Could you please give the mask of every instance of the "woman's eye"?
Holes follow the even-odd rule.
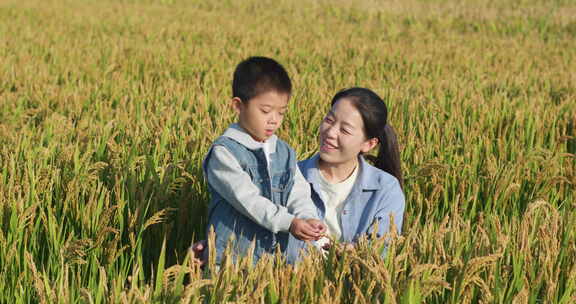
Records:
[[[262,111],[265,115],[266,114],[270,113],[270,110],[261,109],[261,113]]]
[[[345,129],[342,129],[342,132],[345,134],[350,135],[351,134],[349,130]]]
[[[284,116],[285,114],[285,112],[279,112],[280,117],[281,116]]]

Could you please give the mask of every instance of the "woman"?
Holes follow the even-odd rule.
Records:
[[[346,244],[354,244],[361,236],[370,234],[374,228],[378,237],[390,230],[390,217],[391,214],[400,233],[405,205],[403,193],[399,181],[401,177],[397,157],[393,157],[388,144],[381,145],[377,157],[372,157],[375,166],[368,164],[363,155],[373,149],[380,143],[389,143],[385,129],[387,118],[387,108],[379,96],[370,90],[363,88],[352,88],[338,92],[332,100],[332,106],[319,127],[319,152],[310,158],[299,163],[299,167],[307,181],[311,184],[313,200],[317,206],[319,214],[327,226],[330,237]],[[304,242],[291,238],[286,253],[289,262],[296,261],[299,251],[304,247]]]
[[[399,233],[401,229],[405,204],[401,184],[402,179],[396,139],[393,131],[387,124],[387,109],[385,104],[377,94],[366,88],[350,88],[337,93],[331,101],[332,106],[319,127],[319,152],[310,158],[299,163],[300,170],[311,186],[313,200],[321,217],[327,225],[330,237],[350,247],[362,236],[371,234],[375,230],[378,237],[389,231],[391,226],[390,220],[391,216]],[[288,262],[295,262],[305,243],[291,236],[286,253]],[[206,242],[197,242],[192,248],[196,256],[203,251]],[[380,144],[380,148],[376,157],[364,155]],[[374,166],[367,163],[365,158],[372,159]]]

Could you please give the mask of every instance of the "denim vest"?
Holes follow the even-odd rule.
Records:
[[[281,251],[285,252],[288,241],[289,233],[283,232],[273,233],[239,212],[218,193],[218,189],[214,189],[209,185],[211,199],[208,210],[208,227],[213,227],[216,234],[216,261],[219,265],[224,251],[230,239],[234,256],[245,256],[254,240],[255,244],[253,256],[254,263],[265,253],[274,253],[278,245]],[[231,138],[220,135],[213,144],[213,146],[222,146],[232,153],[244,171],[250,175],[252,181],[260,190],[261,195],[270,200],[275,204],[286,206],[290,192],[294,184],[294,178],[296,167],[296,154],[286,143],[279,139],[276,143],[276,150],[271,154],[270,169],[263,149],[252,150]],[[212,150],[211,148],[206,158],[204,170],[210,170],[208,163]]]

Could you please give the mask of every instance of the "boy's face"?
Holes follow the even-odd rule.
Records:
[[[233,105],[239,116],[239,125],[251,135],[256,141],[263,142],[272,136],[281,124],[288,105],[289,95],[272,90],[260,94],[246,102],[244,102],[236,97],[232,99]]]

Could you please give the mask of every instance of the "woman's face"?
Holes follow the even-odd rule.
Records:
[[[319,133],[320,156],[321,160],[329,164],[337,165],[348,164],[352,162],[357,162],[357,157],[360,152],[367,152],[377,144],[377,139],[367,139],[364,129],[364,124],[360,113],[348,98],[342,98],[335,103],[324,118],[320,126]]]

